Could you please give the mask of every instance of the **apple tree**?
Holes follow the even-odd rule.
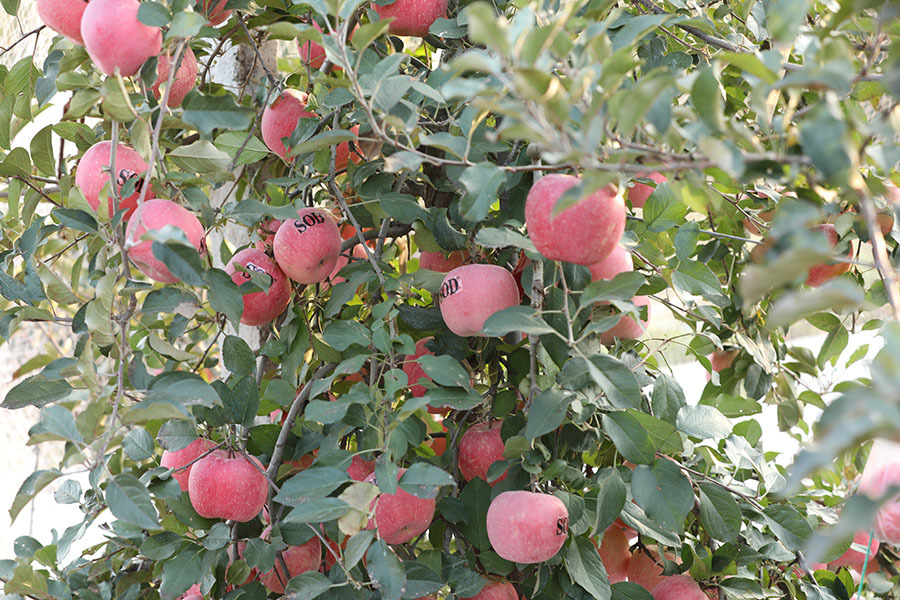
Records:
[[[567,0],[535,1],[359,0],[36,0],[43,26],[23,32],[11,47],[53,38],[48,51],[0,66],[1,337],[49,322],[66,330],[72,344],[26,358],[1,407],[41,409],[28,442],[64,445],[61,463],[18,482],[12,520],[42,491],[83,513],[48,539],[20,538],[0,568],[5,594],[30,598],[264,598],[701,599],[898,597],[900,453],[889,438],[900,438],[900,231],[895,224],[900,198],[900,6],[890,1]],[[805,444],[795,458],[766,447],[775,428]],[[63,106],[61,121],[17,135],[53,106]],[[237,52],[246,68],[225,78],[217,64]],[[708,373],[706,386],[684,380],[678,362]],[[13,21],[31,0],[2,0]],[[797,342],[797,333],[819,332],[815,349]],[[83,536],[99,529],[103,543],[85,547]]]

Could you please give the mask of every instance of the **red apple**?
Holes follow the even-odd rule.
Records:
[[[160,28],[144,25],[138,20],[137,15],[140,4],[137,0],[91,0],[84,12],[81,24],[81,32],[87,52],[99,70],[107,75],[114,75],[117,71],[124,77],[135,75],[147,59],[160,53],[162,40],[162,34]]]
[[[440,310],[445,323],[452,332],[460,336],[481,336],[485,321],[495,313],[509,307],[518,305],[520,301],[518,287],[510,272],[500,266],[485,264],[469,264],[451,270],[444,279],[440,291]]]
[[[663,570],[662,566],[658,565],[652,558],[642,551],[636,551],[630,558],[627,571],[628,581],[640,585],[651,592],[664,578],[662,575]]]
[[[633,271],[633,263],[631,255],[623,246],[617,244],[605,259],[597,263],[588,266],[591,275],[592,281],[607,280],[612,279],[620,273]]]
[[[78,164],[75,177],[75,184],[84,196],[88,203],[95,212],[99,209],[101,191],[111,180],[109,170],[112,141],[101,141],[90,147],[84,154]],[[125,144],[118,144],[115,158],[116,178],[118,189],[116,194],[121,195],[122,188],[129,179],[135,179],[134,192],[129,196],[120,200],[119,209],[127,209],[124,218],[128,221],[136,208],[143,182],[142,175],[146,173],[148,165],[137,151]],[[115,206],[111,192],[108,199],[108,209],[110,218],[114,213]]]
[[[229,452],[217,449],[193,465],[189,478],[188,490],[192,506],[202,517],[228,519],[241,522],[249,521],[259,515],[266,501],[268,484],[264,473],[265,469],[256,457],[247,458],[242,455],[229,456]]]
[[[203,250],[205,233],[202,225],[195,215],[185,208],[171,201],[162,199],[152,199],[146,201],[136,209],[126,228],[126,245],[129,249],[129,257],[141,272],[150,278],[163,283],[173,283],[180,280],[159,260],[153,256],[151,240],[141,241],[141,237],[149,230],[156,231],[168,226],[172,226],[182,230],[190,243],[200,252]]]
[[[832,264],[821,264],[813,266],[809,269],[806,284],[811,287],[818,287],[828,280],[838,276],[849,271],[851,267],[851,263],[841,262],[837,262]],[[824,223],[817,226],[816,229],[824,233],[832,247],[836,247],[839,237],[833,224]],[[847,258],[852,258],[853,250],[851,244],[851,248]]]
[[[260,580],[267,589],[278,594],[283,594],[284,590],[283,580],[286,584],[289,579],[305,572],[318,570],[322,562],[322,554],[321,543],[318,536],[314,536],[307,542],[299,546],[290,546],[281,552],[289,575],[285,576],[284,569],[280,561],[276,560],[274,568],[261,576]]]
[[[254,271],[266,274],[270,279],[270,286],[267,292],[259,291],[243,295],[243,311],[240,323],[251,326],[258,326],[267,324],[271,322],[286,309],[290,301],[292,290],[286,276],[278,266],[262,251],[252,248],[247,248],[235,254],[229,262],[225,270],[231,277],[233,282],[239,286],[251,280],[249,273],[241,272],[237,270],[235,265],[240,265],[249,271]]]
[[[627,580],[628,567],[631,557],[628,540],[625,530],[620,527],[614,525],[607,528],[604,533],[601,544],[598,550],[601,560],[606,570],[610,583],[622,582]]]
[[[198,70],[196,58],[191,48],[187,46],[172,85],[167,105],[172,108],[180,106],[185,96],[195,87]],[[171,58],[175,58],[167,53],[161,53],[158,58],[157,78],[151,88],[157,100],[162,98],[165,84],[168,82]]]
[[[858,573],[862,573],[864,563],[866,562],[866,553],[856,550],[851,547],[842,555],[827,565],[831,568],[836,568],[844,566],[853,569]],[[865,548],[869,548],[870,536],[869,531],[859,531],[854,535],[853,544]],[[878,564],[875,556],[880,546],[880,542],[874,538],[871,542],[871,548],[869,553],[868,566],[870,569]]]
[[[469,427],[459,440],[458,467],[465,480],[469,481],[476,477],[488,481],[488,470],[495,461],[502,460],[505,447],[501,435],[502,420],[478,423]],[[501,477],[490,484],[492,485],[506,478],[505,472]]]
[[[275,234],[282,223],[282,221],[278,219],[268,219],[257,227],[258,234],[261,239],[254,244],[255,249],[266,252],[271,255]]]
[[[311,284],[325,280],[332,272],[340,254],[341,246],[341,237],[336,223],[329,213],[321,208],[314,207],[299,209],[297,218],[285,221],[279,228],[274,238],[273,247],[276,262],[289,278],[298,283]]]
[[[267,147],[284,159],[289,150],[282,138],[289,138],[296,128],[300,118],[315,118],[316,114],[306,110],[307,96],[304,92],[292,89],[286,89],[278,99],[264,109],[261,121],[261,127],[263,139]]]
[[[187,447],[177,451],[164,451],[160,463],[162,467],[177,469],[192,462],[216,445],[215,443],[207,439],[199,438],[190,443]],[[189,477],[194,465],[190,465],[186,469],[179,471],[175,471],[172,476],[178,483],[182,491],[188,491],[188,485]]]
[[[319,69],[322,65],[326,57],[325,51],[321,44],[307,40],[298,40],[298,48],[301,61],[304,65],[308,63],[311,69]],[[323,28],[316,22],[312,21],[311,26],[321,33]]]
[[[351,460],[351,463],[347,470],[348,475],[355,481],[363,481],[374,472],[375,462],[371,460],[365,460],[358,455],[354,455]]]
[[[567,208],[553,218],[552,212],[558,200],[565,192],[580,183],[579,177],[561,174],[551,174],[543,177],[533,185],[527,196],[525,212],[527,228],[531,239],[541,254],[547,258],[582,265],[592,265],[605,259],[620,241],[624,229],[626,216],[624,203],[615,186],[609,185],[594,192],[576,204]]]
[[[333,285],[347,281],[342,277],[337,274],[345,267],[350,264],[350,259],[344,254],[340,254],[334,268],[328,278]],[[357,244],[353,248],[350,253],[352,257],[365,261],[369,259],[362,245]]]
[[[226,21],[230,16],[232,12],[231,10],[224,10],[228,0],[201,0],[202,6],[200,10],[209,20],[209,26],[217,26]]]
[[[435,499],[427,499],[419,498],[398,488],[394,494],[383,493],[373,502],[374,508],[374,515],[367,525],[369,529],[376,529],[380,538],[391,544],[403,544],[413,539],[426,531],[432,522],[436,505]],[[375,482],[375,473],[367,476],[366,481]],[[399,469],[398,479],[404,473],[406,469]]]
[[[694,579],[686,575],[665,576],[656,586],[652,592],[654,600],[708,600],[706,595]]]
[[[640,338],[644,333],[650,318],[650,311],[649,298],[645,296],[636,296],[631,300],[637,308],[647,305],[647,319],[643,320],[639,323],[630,316],[623,315],[617,323],[610,329],[601,333],[601,342],[605,345],[609,345],[613,344],[615,339],[631,340]]]
[[[468,251],[454,251],[449,253],[421,251],[419,263],[420,268],[445,273],[463,265],[469,256]]]
[[[525,564],[543,562],[553,557],[560,549],[565,541],[568,530],[568,512],[562,501],[557,497],[547,494],[524,491],[508,491],[500,494],[492,500],[486,516],[487,534],[493,550],[501,557],[507,560]]]
[[[431,351],[426,348],[426,344],[434,338],[432,337],[427,337],[418,341],[415,345],[415,350],[414,354],[407,356],[403,364],[402,370],[406,374],[408,382],[408,389],[411,395],[416,398],[424,396],[427,391],[425,387],[416,383],[423,378],[432,382],[432,378],[425,373],[418,361],[419,358],[424,355],[434,355]]]
[[[391,4],[384,6],[372,5],[381,19],[394,18],[388,30],[392,35],[423,37],[427,35],[432,24],[439,18],[446,18],[448,4],[447,0],[396,0]]]
[[[193,584],[180,598],[180,600],[202,600],[202,594],[201,589],[199,584]]]
[[[859,483],[858,492],[873,498],[881,498],[891,486],[900,486],[900,444],[882,439],[875,439]],[[900,544],[900,497],[895,497],[881,505],[875,517],[875,524],[874,529],[876,538],[881,542],[896,545]]]
[[[359,153],[351,151],[349,142],[342,142],[337,144],[335,152],[335,168],[338,172],[346,170],[348,166],[348,162],[351,160],[357,165],[362,159]],[[349,130],[358,136],[359,125],[355,125]]]
[[[641,182],[633,181],[628,184],[627,198],[630,200],[633,208],[643,208],[646,201],[656,188]],[[649,179],[659,184],[668,181],[666,177],[658,172],[644,172],[637,175],[638,178]]]
[[[87,6],[86,0],[37,0],[37,9],[39,17],[46,26],[77,44],[85,45],[81,34],[81,20]]]
[[[719,372],[730,367],[735,359],[740,353],[740,349],[733,349],[729,350],[716,350],[710,357],[711,366],[714,371]]]
[[[484,586],[476,595],[469,597],[462,597],[473,600],[520,600],[515,587],[509,581],[503,581],[489,580]]]

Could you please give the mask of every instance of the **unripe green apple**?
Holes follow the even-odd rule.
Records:
[[[324,280],[332,273],[340,254],[342,241],[337,224],[332,216],[326,211],[319,207],[299,209],[297,219],[289,219],[282,223],[275,235],[273,246],[274,256],[278,265],[291,280],[305,284],[313,284]]]
[[[99,70],[107,75],[113,75],[118,71],[124,77],[135,75],[147,59],[160,53],[162,40],[162,34],[159,28],[145,25],[138,20],[137,15],[140,4],[137,0],[91,0],[84,12],[81,23],[81,33],[87,52]]]
[[[153,255],[152,240],[141,241],[141,237],[148,231],[160,230],[169,225],[182,230],[190,243],[200,252],[204,251],[205,245],[204,239],[205,233],[202,225],[195,215],[183,207],[166,199],[152,199],[146,201],[136,209],[128,223],[125,239],[130,258],[142,273],[150,278],[163,283],[173,283],[179,281],[160,260]]]
[[[90,147],[83,155],[76,168],[75,184],[95,212],[99,209],[101,191],[106,184],[112,182],[109,170],[112,141],[101,141]],[[127,210],[123,219],[129,220],[137,205],[143,183],[143,175],[149,166],[137,151],[130,147],[120,143],[117,147],[115,158],[117,195],[121,195],[122,188],[130,178],[135,180],[134,193],[120,200],[118,208]],[[114,214],[114,200],[111,192],[108,198],[108,213],[110,217]]]
[[[239,454],[232,457],[224,450],[216,450],[193,465],[189,478],[188,490],[191,503],[197,513],[206,518],[215,518],[228,519],[240,522],[250,521],[259,515],[266,501],[268,484],[264,474],[265,470],[259,460],[252,456],[248,458]]]
[[[440,310],[445,323],[452,332],[460,336],[482,336],[484,323],[492,315],[506,308],[518,305],[520,301],[519,291],[515,280],[510,272],[500,266],[485,264],[471,264],[458,267],[449,272],[442,282],[440,293]]]
[[[287,277],[279,267],[263,252],[254,248],[247,248],[235,254],[229,262],[225,270],[231,277],[233,282],[239,286],[251,280],[250,274],[236,270],[236,265],[240,265],[249,271],[254,271],[266,274],[270,279],[270,285],[267,292],[259,291],[243,295],[243,311],[240,322],[250,326],[258,326],[270,323],[284,311],[290,302],[292,290]]]
[[[550,559],[559,551],[565,541],[568,530],[568,512],[562,501],[554,495],[524,491],[508,491],[500,494],[493,499],[488,509],[486,517],[487,534],[493,550],[502,558],[514,562],[526,564],[542,562]]]
[[[85,45],[81,34],[81,20],[87,6],[86,0],[37,0],[37,9],[39,17],[46,26],[77,44]]]

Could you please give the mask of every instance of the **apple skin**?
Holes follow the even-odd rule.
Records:
[[[683,575],[666,576],[652,591],[654,600],[707,600],[709,599],[694,579],[689,576]]]
[[[254,245],[255,248],[261,251],[269,253],[271,256],[275,234],[282,223],[282,220],[272,218],[265,221],[257,226],[257,232],[260,238]]]
[[[225,450],[216,450],[193,465],[189,479],[189,496],[193,507],[202,517],[228,519],[240,522],[250,521],[259,515],[267,499],[268,483],[264,475],[265,469],[258,459],[251,456],[249,460],[242,455],[230,456]]]
[[[374,472],[375,462],[370,460],[365,460],[358,455],[354,455],[351,460],[351,463],[347,470],[348,475],[355,481],[364,481]]]
[[[350,264],[350,260],[345,254],[340,254],[337,260],[334,268],[328,278],[333,285],[347,281],[344,277],[339,276],[338,273],[345,267]],[[358,244],[359,245],[354,246],[350,253],[352,257],[365,261],[369,258],[362,246]]]
[[[126,228],[126,245],[137,244],[129,248],[129,257],[141,272],[151,279],[164,283],[173,283],[179,281],[160,260],[153,256],[151,240],[140,241],[141,236],[149,230],[159,230],[168,225],[182,229],[188,240],[199,252],[203,251],[205,233],[202,225],[195,215],[187,209],[171,201],[162,199],[152,199],[146,201],[136,209]]]
[[[631,557],[628,540],[625,530],[614,525],[607,528],[604,533],[601,544],[598,550],[601,560],[606,570],[610,583],[622,582],[627,580],[628,567]]]
[[[859,482],[858,492],[873,498],[881,498],[890,487],[900,485],[900,445],[883,439],[876,439],[870,452],[868,460]],[[895,498],[882,504],[875,516],[875,538],[881,542],[893,545],[900,544],[900,499]]]
[[[109,168],[112,141],[101,141],[90,147],[84,154],[78,164],[75,176],[75,184],[82,193],[90,206],[95,212],[99,210],[101,190],[111,179]],[[123,185],[131,178],[137,178],[134,194],[120,200],[119,209],[128,209],[124,216],[126,221],[130,218],[136,208],[143,182],[141,175],[147,171],[148,165],[137,151],[130,147],[121,143],[117,145],[115,167],[118,172],[117,177],[118,192],[120,196]],[[108,197],[108,213],[111,218],[114,213],[114,199]]]
[[[636,551],[629,560],[627,573],[629,581],[640,585],[649,591],[653,591],[660,582],[665,578],[662,575],[663,570],[662,566],[658,565],[652,558],[642,551]]]
[[[231,10],[224,10],[228,0],[206,0],[202,0],[202,5],[201,12],[208,17],[210,26],[218,26],[227,20],[230,16],[232,12]]]
[[[866,553],[855,550],[851,547],[843,554],[838,558],[829,563],[827,567],[835,569],[844,566],[852,569],[859,573],[862,572],[866,557]],[[869,546],[870,536],[868,531],[860,530],[854,536],[853,543],[865,548]],[[880,543],[877,539],[873,539],[871,545],[868,567],[877,566],[877,560],[875,560],[875,555],[880,547]]]
[[[239,264],[247,269],[266,273],[270,278],[270,286],[268,292],[259,291],[243,295],[243,311],[240,323],[251,326],[258,326],[270,323],[284,311],[290,302],[292,290],[287,277],[274,261],[263,252],[254,248],[247,248],[235,254],[229,262],[225,270],[230,276],[233,282],[239,286],[251,280],[249,274],[238,271],[234,265]]]
[[[39,17],[46,26],[75,43],[83,46],[84,42],[81,33],[81,20],[88,3],[84,0],[37,0],[37,9]]]
[[[99,70],[107,75],[114,75],[117,70],[125,77],[135,75],[146,60],[160,53],[162,45],[162,31],[158,28],[145,25],[138,20],[137,15],[140,4],[137,0],[91,0],[84,12],[81,23],[81,33],[87,52]]]
[[[627,199],[631,202],[633,208],[643,208],[647,200],[655,190],[655,187],[635,181],[628,183]],[[637,174],[637,178],[650,179],[658,184],[668,181],[666,177],[658,172],[646,172]]]
[[[478,423],[469,427],[459,440],[458,464],[460,472],[466,481],[479,477],[486,481],[489,468],[495,461],[502,460],[505,447],[501,434],[502,420]],[[506,473],[490,484],[493,485],[506,478]]]
[[[413,539],[426,531],[432,522],[436,506],[436,500],[419,498],[398,488],[394,494],[383,493],[373,502],[374,510],[374,515],[368,524],[368,529],[376,529],[379,537],[390,544],[403,544]],[[375,483],[375,476],[374,472],[364,480]],[[399,469],[398,479],[405,473],[406,469]]]
[[[181,596],[179,600],[202,600],[202,596],[201,589],[199,584],[194,584]]]
[[[289,576],[285,577],[284,569],[280,561],[276,560],[274,568],[261,576],[260,581],[267,589],[278,594],[283,594],[284,590],[282,580],[286,583],[291,578],[305,572],[318,570],[322,562],[322,554],[321,543],[318,536],[314,536],[307,542],[298,546],[290,546],[281,553],[287,568]]]
[[[449,272],[442,282],[440,293],[440,310],[445,323],[452,332],[459,336],[483,336],[482,332],[485,321],[497,312],[520,303],[519,289],[510,271],[496,265],[482,264],[471,264],[458,267]]]
[[[647,320],[642,320],[641,323],[636,322],[632,316],[623,315],[616,325],[606,331],[601,333],[601,343],[605,345],[609,345],[613,344],[616,338],[624,340],[632,340],[640,338],[644,333],[649,322],[651,308],[649,304],[649,298],[645,296],[636,296],[632,300],[636,307],[647,306]]]
[[[261,121],[261,127],[263,139],[267,147],[274,153],[284,159],[289,150],[282,141],[282,138],[290,137],[301,118],[312,118],[318,116],[314,113],[306,110],[307,100],[307,93],[292,89],[285,89],[281,97],[264,109]]]
[[[813,266],[809,269],[806,284],[811,287],[817,287],[831,279],[849,271],[851,267],[850,263],[839,262],[832,264],[821,264]],[[824,223],[819,225],[815,228],[825,234],[829,242],[832,247],[836,247],[839,237],[833,224]],[[847,257],[852,259],[853,251],[852,246]]]
[[[273,243],[273,249],[276,262],[289,278],[297,283],[312,284],[325,280],[333,271],[341,251],[341,236],[335,221],[328,212],[319,207],[299,209],[297,218],[287,220],[278,228]]]
[[[634,268],[633,261],[630,253],[622,245],[617,244],[605,259],[597,263],[588,266],[591,276],[592,281],[607,280],[613,279],[617,275],[624,272],[631,272]]]
[[[392,4],[385,6],[371,5],[381,19],[394,18],[388,29],[390,34],[401,36],[423,37],[427,35],[431,26],[437,19],[447,17],[448,0],[396,0]]]
[[[187,447],[177,451],[164,451],[160,463],[162,467],[177,469],[195,460],[209,450],[215,447],[215,443],[207,439],[199,438],[190,443]],[[178,483],[182,491],[188,491],[188,487],[189,477],[194,465],[190,465],[185,469],[179,472],[174,472],[172,476]]]
[[[186,95],[195,87],[198,71],[198,67],[195,55],[191,48],[187,46],[172,85],[167,104],[170,109],[181,105]],[[151,88],[157,100],[162,98],[163,92],[160,88],[168,82],[171,59],[175,56],[170,56],[166,53],[161,53],[158,57],[157,79]]]
[[[427,375],[417,360],[422,356],[434,354],[426,348],[426,344],[434,338],[432,337],[426,337],[416,342],[415,347],[415,352],[411,355],[407,356],[402,368],[407,377],[410,395],[416,398],[424,396],[428,390],[423,386],[416,383],[423,378],[428,381],[432,381],[431,377]]]
[[[326,55],[325,51],[322,45],[316,42],[305,40],[298,40],[297,46],[302,64],[308,64],[311,69],[319,69],[325,61]],[[312,27],[321,33],[323,28],[314,20],[311,24]],[[340,67],[335,67],[335,69],[340,69]]]
[[[498,555],[507,560],[524,564],[543,562],[553,557],[559,551],[566,539],[568,530],[568,511],[560,499],[552,495],[525,491],[508,491],[500,494],[491,501],[486,517],[487,534],[492,548]]]
[[[453,251],[446,255],[442,252],[436,252],[420,251],[419,265],[421,269],[426,269],[438,272],[446,273],[454,269],[463,265],[469,256],[468,251]]]
[[[463,597],[469,600],[520,600],[515,587],[509,581],[501,581],[489,580],[480,591],[476,595],[469,597]]]

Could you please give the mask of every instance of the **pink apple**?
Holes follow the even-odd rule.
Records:
[[[224,10],[228,0],[201,0],[202,5],[201,12],[208,17],[210,26],[217,26],[226,21],[230,16],[232,12],[231,10]]]
[[[318,570],[322,562],[322,554],[321,543],[318,536],[314,536],[307,542],[299,546],[290,546],[281,553],[288,570],[288,576],[286,576],[280,561],[276,560],[274,568],[261,576],[260,580],[267,589],[281,595],[284,591],[283,580],[286,584],[289,579],[305,572]]]
[[[187,46],[184,51],[184,55],[176,75],[172,84],[172,88],[169,94],[167,106],[171,108],[180,106],[185,96],[195,87],[198,70],[196,58],[191,48]],[[168,81],[170,70],[170,62],[174,57],[164,52],[159,55],[158,59],[157,78],[151,88],[157,100],[161,99],[164,93],[162,89]]]
[[[355,481],[363,481],[374,472],[375,462],[370,460],[365,460],[358,455],[354,455],[351,460],[351,463],[347,470],[348,475]]]
[[[164,451],[160,463],[162,467],[177,469],[192,462],[216,445],[215,443],[207,439],[199,438],[190,443],[187,447],[177,451]],[[179,471],[175,471],[172,476],[178,483],[182,491],[188,491],[188,484],[190,473],[194,465],[190,465],[186,469]]]
[[[261,121],[261,127],[263,139],[267,147],[273,152],[284,159],[290,148],[284,144],[283,138],[289,138],[296,128],[301,118],[313,118],[318,116],[314,113],[307,110],[307,93],[292,89],[286,89],[278,99],[264,109]]]
[[[257,232],[260,238],[254,245],[255,248],[261,251],[269,253],[271,256],[275,234],[282,223],[282,221],[278,219],[268,219],[257,227]]]
[[[265,469],[256,457],[247,458],[240,454],[231,456],[225,450],[216,450],[193,465],[189,478],[188,490],[192,506],[202,517],[227,519],[243,522],[253,519],[259,515],[267,499],[268,483],[264,474]]]
[[[510,582],[506,581],[489,580],[479,592],[474,596],[464,598],[472,600],[519,600],[519,595],[515,588]]]
[[[379,537],[390,544],[403,544],[413,539],[426,531],[432,522],[436,505],[435,499],[427,499],[419,498],[398,488],[394,494],[383,493],[373,502],[374,508],[374,517],[369,521],[368,528],[377,530]],[[366,481],[375,482],[375,473],[367,476]],[[398,480],[406,470],[399,469]]]
[[[372,5],[381,19],[394,18],[388,30],[392,35],[423,37],[427,35],[432,24],[439,18],[446,18],[448,4],[447,0],[396,0],[391,4],[384,6]]]
[[[849,271],[851,267],[851,263],[841,262],[837,262],[832,264],[825,263],[813,266],[809,269],[806,284],[811,287],[818,287],[828,280],[838,276]],[[837,232],[834,225],[826,223],[817,226],[816,229],[824,233],[828,240],[831,247],[835,247],[839,239]],[[851,244],[851,248],[847,258],[852,258],[853,250]]]
[[[643,208],[646,201],[656,188],[641,182],[633,181],[627,185],[629,185],[627,196],[631,203],[633,208]],[[650,179],[658,184],[668,181],[666,177],[658,172],[640,173],[636,176],[643,179]]]
[[[319,69],[322,65],[326,57],[325,51],[322,45],[316,42],[305,40],[298,40],[298,48],[301,61],[304,65],[308,63],[311,69]],[[316,22],[312,21],[311,26],[321,33],[323,28]]]
[[[858,573],[862,572],[864,563],[866,562],[866,554],[851,547],[843,554],[838,558],[829,563],[829,568],[837,568],[843,566],[853,569]],[[863,548],[869,548],[870,536],[869,531],[859,531],[854,535],[853,542],[854,544]],[[878,564],[874,557],[880,546],[880,542],[876,539],[872,539],[868,563],[869,570]]]
[[[741,349],[733,349],[729,350],[716,350],[710,357],[711,366],[714,371],[718,372],[731,367],[735,358],[739,355]]]
[[[610,583],[622,582],[627,580],[628,567],[631,557],[628,540],[625,530],[620,527],[614,525],[607,528],[604,533],[601,544],[598,550],[601,560],[607,572]]]
[[[239,286],[251,280],[251,276],[247,273],[238,271],[235,265],[240,265],[248,271],[253,271],[263,273],[269,276],[270,286],[267,292],[261,291],[250,293],[243,296],[243,311],[240,323],[251,326],[258,326],[270,323],[285,310],[290,302],[292,289],[286,276],[274,261],[262,251],[252,248],[247,248],[235,254],[229,262],[225,270],[231,277],[233,282]]]
[[[205,234],[202,224],[189,210],[171,201],[162,199],[152,199],[146,201],[136,209],[128,223],[126,230],[126,246],[129,250],[129,257],[141,272],[150,278],[163,283],[173,283],[180,280],[159,260],[152,254],[152,240],[141,241],[141,237],[148,231],[158,231],[169,225],[182,230],[190,243],[200,252],[203,251]]]
[[[402,370],[406,374],[408,382],[408,388],[411,395],[416,398],[424,396],[427,391],[425,387],[417,383],[421,378],[432,382],[432,378],[425,373],[418,361],[419,358],[424,355],[434,355],[431,351],[427,349],[426,344],[434,338],[432,337],[427,337],[418,341],[415,345],[415,350],[414,354],[407,356],[403,364]]]
[[[279,228],[275,236],[273,246],[275,260],[288,277],[298,283],[311,284],[323,281],[331,274],[340,254],[342,240],[336,222],[326,210],[314,207],[299,209],[297,218],[285,221]]]
[[[650,592],[665,578],[662,576],[663,568],[644,552],[639,550],[634,553],[629,560],[627,569],[628,581],[640,585]]]
[[[199,584],[193,584],[180,598],[180,600],[202,600],[202,594],[201,589]]]
[[[520,298],[517,284],[510,272],[500,266],[485,264],[469,264],[451,270],[444,279],[440,291],[440,310],[445,323],[452,332],[460,336],[481,336],[485,321],[495,313],[520,303]]]
[[[337,274],[345,267],[350,264],[350,259],[344,254],[340,254],[334,268],[328,278],[333,285],[347,281],[342,277]],[[356,244],[350,252],[351,256],[362,261],[369,260],[366,252],[361,245]]]
[[[486,516],[487,534],[493,550],[501,557],[507,560],[525,564],[543,562],[553,557],[560,549],[565,541],[568,530],[568,512],[562,501],[554,495],[524,491],[508,491],[500,494],[492,500]]]
[[[706,595],[694,579],[686,575],[665,576],[656,586],[652,592],[654,600],[708,600]]]
[[[144,25],[138,20],[137,15],[140,4],[137,0],[92,0],[84,12],[81,24],[81,32],[87,52],[99,70],[107,75],[113,75],[118,71],[125,77],[135,75],[147,59],[160,53],[162,40],[162,34],[160,28]]]
[[[349,142],[342,142],[337,144],[335,152],[335,171],[340,172],[346,170],[348,166],[348,162],[351,160],[357,165],[362,159],[358,152],[351,152],[350,146]],[[355,125],[350,128],[351,132],[358,136],[359,129],[359,125]]]
[[[488,470],[495,461],[503,460],[503,454],[505,447],[501,434],[502,420],[478,423],[469,427],[459,440],[458,464],[460,472],[466,481],[479,477],[488,482]],[[490,484],[492,485],[506,478],[506,473]]]
[[[469,255],[468,251],[454,251],[449,253],[421,251],[419,263],[420,268],[445,273],[463,265],[467,259]]]
[[[633,263],[631,255],[623,246],[617,244],[605,259],[597,263],[588,266],[591,275],[592,281],[607,280],[613,279],[617,275],[624,272],[629,272],[633,271]]]
[[[101,191],[106,184],[111,183],[111,177],[109,171],[112,141],[101,141],[90,147],[84,154],[78,164],[75,177],[75,184],[95,212],[99,209]],[[143,182],[143,176],[149,167],[140,154],[132,148],[123,144],[118,144],[115,159],[117,189],[117,194],[121,195],[122,188],[129,179],[135,179],[134,193],[120,200],[119,209],[128,209],[123,218],[128,221],[136,208]],[[110,218],[114,213],[114,202],[111,192],[108,198],[108,209]]]
[[[891,486],[900,486],[900,444],[884,439],[875,439],[859,483],[858,493],[877,499],[882,497]],[[876,514],[874,532],[878,541],[894,545],[900,544],[900,497],[895,497],[882,505]]]
[[[547,258],[582,265],[596,264],[606,258],[620,241],[624,229],[626,216],[624,203],[615,186],[610,185],[594,192],[574,205],[570,206],[554,217],[552,212],[557,202],[566,191],[580,183],[579,177],[561,174],[550,174],[539,179],[532,187],[527,196],[525,212],[528,233],[540,253]]]
[[[86,0],[37,0],[37,9],[39,17],[46,26],[77,44],[85,45],[81,34],[81,20],[87,5]]]
[[[611,329],[601,333],[601,342],[605,345],[609,345],[613,344],[616,338],[624,340],[632,340],[640,338],[644,333],[649,322],[650,316],[650,311],[649,298],[645,296],[636,296],[631,300],[639,310],[642,306],[647,306],[647,319],[638,323],[633,317],[624,315],[620,319]]]

